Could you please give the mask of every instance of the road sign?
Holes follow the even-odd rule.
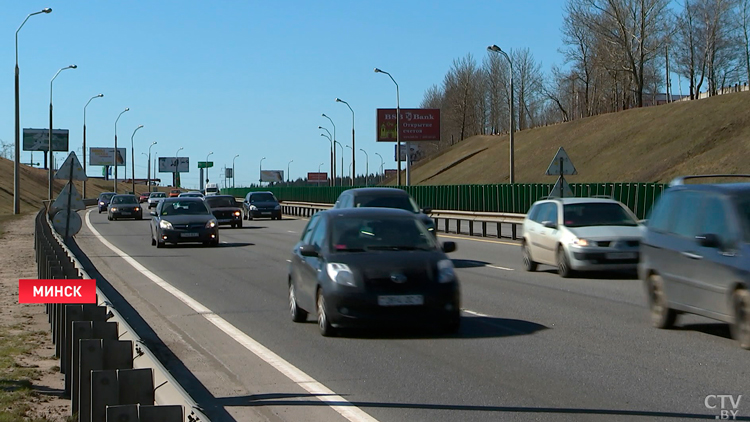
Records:
[[[54,177],[56,179],[84,181],[88,179],[75,153],[71,152],[62,165],[57,171]]]
[[[308,182],[324,182],[328,180],[328,173],[326,172],[308,172],[307,175]]]
[[[63,189],[60,194],[53,203],[52,208],[62,210],[67,209],[68,205],[68,201],[70,198],[70,210],[82,210],[86,208],[83,202],[80,194],[77,190],[73,184],[67,183]]]
[[[67,225],[68,236],[73,236],[79,232],[82,226],[82,221],[80,215],[74,211],[70,213],[65,210],[61,210],[55,214],[52,219],[53,226],[56,232],[62,236],[66,236],[66,227]]]
[[[159,157],[159,172],[174,173],[185,172],[189,172],[189,157]]]
[[[210,162],[203,162],[199,161],[198,164],[198,168],[212,168],[214,163],[209,161]]]
[[[563,178],[559,178],[552,190],[549,196],[552,197],[559,197],[557,198],[568,197],[566,198],[575,197],[568,183]]]
[[[225,178],[232,178],[233,176],[233,169],[231,168],[226,168],[225,171]]]
[[[554,175],[558,176],[567,175],[576,175],[577,171],[573,165],[568,155],[562,147],[560,147],[551,163],[546,171],[545,175]]]

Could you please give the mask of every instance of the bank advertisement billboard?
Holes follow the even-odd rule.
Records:
[[[440,109],[400,109],[400,123],[401,127],[400,142],[436,141],[440,141]],[[396,113],[396,109],[377,109],[377,132],[376,139],[380,142],[396,142],[396,126],[397,122]]]

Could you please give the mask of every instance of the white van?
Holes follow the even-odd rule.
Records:
[[[205,192],[205,196],[207,196],[220,195],[220,191],[217,183],[209,183],[207,184],[206,185]]]

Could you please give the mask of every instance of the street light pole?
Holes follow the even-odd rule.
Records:
[[[341,186],[343,186],[344,182],[344,148],[342,144],[334,140],[334,146],[337,145],[342,148],[341,149],[341,173],[342,177]]]
[[[290,160],[288,163],[287,174],[287,184],[288,184],[290,179],[289,175],[290,171],[290,165],[293,161],[294,160]]]
[[[379,157],[380,157],[381,162],[380,171],[380,181],[382,184],[383,176],[383,170],[384,162],[383,157],[378,153],[374,153]]]
[[[400,158],[401,154],[400,134],[401,130],[400,123],[400,101],[399,86],[390,73],[381,70],[375,67],[374,72],[377,73],[383,73],[389,76],[390,78],[396,86],[397,98],[396,121],[396,129],[397,145],[396,149],[397,173],[397,185],[401,185],[402,182],[401,177],[401,162]],[[410,166],[409,145],[407,141],[406,168],[406,185],[409,186],[411,181],[410,178]]]
[[[350,105],[346,102],[336,97],[335,101],[340,102],[347,105],[350,110],[352,114],[352,172],[351,170],[352,178],[352,186],[354,186],[354,180],[356,172],[355,149],[356,151],[355,138],[355,130],[354,126],[355,122],[355,117],[354,112]]]
[[[20,148],[20,95],[18,55],[18,33],[30,17],[42,13],[49,13],[53,10],[50,8],[46,8],[40,11],[32,13],[27,16],[15,33],[15,135],[14,158],[14,191],[13,214],[20,214],[20,209]]]
[[[115,144],[113,153],[114,175],[114,188],[113,192],[117,193],[117,179],[118,175],[117,166],[117,156],[118,152],[117,145],[117,123],[122,115],[130,109],[127,108],[121,112],[118,116],[115,122]]]
[[[152,147],[157,144],[157,141],[155,141],[149,146],[148,161],[147,171],[148,175],[147,180],[148,192],[151,192],[151,147]],[[155,172],[154,177],[156,177],[156,173]]]
[[[488,51],[494,52],[500,54],[506,58],[509,64],[510,70],[510,123],[509,157],[510,156],[509,180],[511,184],[515,183],[514,158],[514,99],[513,74],[513,64],[509,56],[497,45],[487,46]]]
[[[365,181],[365,185],[368,186],[369,170],[369,156],[367,152],[364,149],[360,148],[361,151],[365,153],[366,157],[366,168]]]
[[[206,162],[206,188],[207,190],[207,185],[209,182],[209,168],[208,161],[209,157],[215,152],[211,152],[207,155]]]
[[[53,147],[52,139],[53,121],[52,89],[54,81],[61,71],[68,69],[75,69],[78,67],[75,65],[72,65],[59,69],[50,82],[50,100],[49,117],[50,123],[48,140],[49,144],[48,146],[49,154],[49,198],[50,202],[52,200],[53,192],[53,175],[52,171]]]
[[[86,109],[89,104],[92,100],[96,98],[100,98],[104,96],[103,94],[99,94],[90,98],[84,107],[83,122],[83,146],[82,150],[83,160],[83,169],[85,175],[86,173],[86,162],[87,164],[86,155]],[[82,183],[82,197],[86,199],[86,179]]]
[[[319,126],[319,129],[325,130],[328,134],[327,138],[329,139],[331,146],[331,186],[335,186],[335,182],[336,166],[335,162],[336,160],[335,148],[333,144],[333,138],[330,133],[325,127]],[[321,134],[321,136],[326,136],[325,134]]]
[[[325,114],[321,115],[326,118],[330,121],[332,125],[334,130],[333,135],[333,140],[335,144],[336,140],[336,127],[332,119]],[[336,184],[335,180],[336,176],[335,172],[335,168],[334,166],[333,181],[333,186],[337,185]],[[342,165],[341,169],[342,177],[342,186],[343,184],[343,171],[344,173],[343,164],[343,156],[342,158]],[[336,155],[335,146],[334,149],[334,153],[333,157],[334,163],[336,160]],[[342,149],[342,155],[343,153],[343,147]]]
[[[266,158],[267,157],[263,157],[260,161],[259,170],[259,184],[262,184],[262,163]]]
[[[131,165],[132,191],[134,195],[136,194],[135,190],[134,159],[134,143],[133,139],[136,132],[140,129],[144,127],[143,125],[139,125],[134,131],[131,137]]]
[[[157,170],[156,166],[158,159],[158,152],[154,152],[154,160],[153,165],[154,181],[157,177]]]
[[[236,176],[235,171],[235,159],[241,155],[238,154],[236,155],[235,155],[233,159],[232,172],[232,187],[234,190],[235,186],[235,180]]]
[[[179,172],[175,171],[173,174],[173,186],[175,186],[177,188],[180,183],[178,183],[179,176]],[[175,158],[178,158],[179,156],[179,152],[185,148],[181,147],[176,151]],[[199,184],[203,184],[201,180]]]
[[[352,181],[351,185],[353,186],[354,185],[353,180],[354,177],[352,171],[352,169],[353,167],[351,162],[349,167],[350,169],[349,174],[350,172],[350,177],[352,177]],[[350,149],[351,149],[353,154],[355,150],[350,146],[348,145],[345,146]]]

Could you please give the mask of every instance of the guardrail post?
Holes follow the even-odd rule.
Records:
[[[78,422],[91,422],[92,390],[92,371],[103,370],[104,360],[102,345],[102,340],[88,339],[80,340],[79,354],[78,358],[79,362],[78,366],[79,370],[80,389],[78,397],[79,401],[77,408],[78,414]]]
[[[120,387],[119,404],[146,404],[153,405],[155,401],[153,368],[141,368],[139,369],[119,369],[117,372],[118,383]]]
[[[487,237],[487,225],[485,221],[483,221],[481,222],[482,230],[482,237]]]
[[[469,226],[469,235],[472,236],[473,236],[474,232],[474,221],[472,220],[468,220]]]
[[[65,304],[63,313],[65,322],[61,331],[62,335],[60,353],[60,373],[69,375],[68,364],[69,362],[67,358],[72,351],[72,340],[71,336],[72,330],[72,325],[73,321],[78,321],[82,320],[83,314],[83,306],[78,304]]]
[[[117,381],[117,370],[93,370],[91,373],[91,400],[90,419],[81,419],[80,422],[107,422],[107,406],[119,405],[119,385]]]
[[[517,224],[513,223],[514,224],[511,224],[512,235],[512,239],[515,240],[517,240]]]
[[[497,235],[498,239],[502,238],[502,225],[499,221],[496,225]]]
[[[80,357],[81,340],[117,340],[118,326],[116,322],[90,321],[74,321],[72,324],[72,343],[73,347],[71,357],[70,376],[66,376],[66,393],[70,392],[72,412],[73,414],[78,413],[80,397],[80,376],[81,378],[79,355]]]

